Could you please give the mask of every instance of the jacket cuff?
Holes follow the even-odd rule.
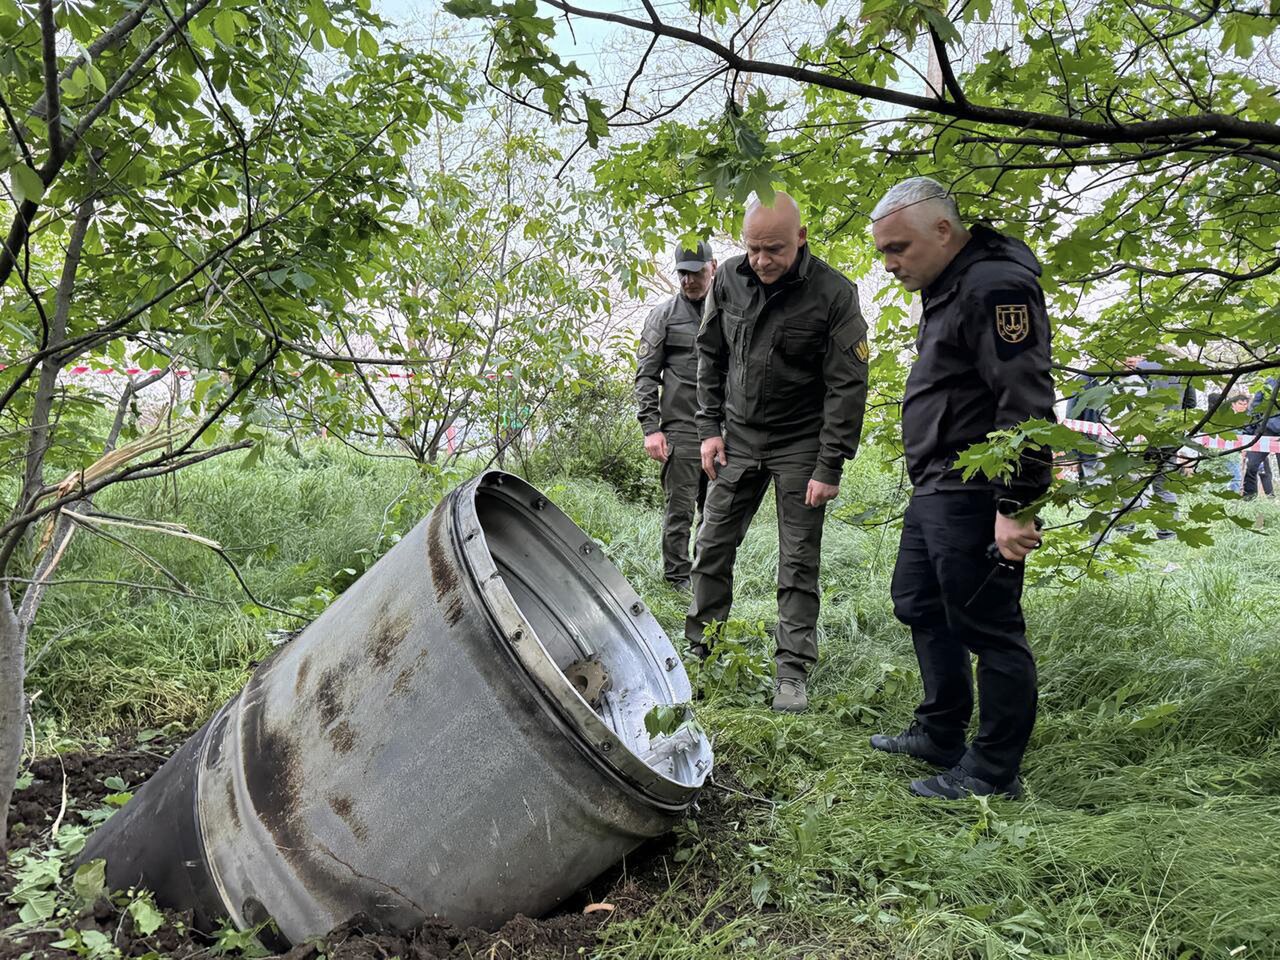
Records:
[[[831,466],[820,463],[816,465],[812,475],[812,479],[825,484],[836,486],[840,485],[842,474],[842,464],[840,468],[832,468]]]
[[[719,423],[709,423],[699,420],[697,422],[699,440],[703,440],[722,436],[722,431]]]
[[[661,425],[660,420],[646,419],[640,419],[640,424],[645,435],[660,431]]]
[[[992,485],[993,492],[996,499],[1005,498],[1016,501],[1026,507],[1034,503],[1046,494],[1050,486],[1048,483],[1033,485],[1022,483],[1009,484],[997,483]]]

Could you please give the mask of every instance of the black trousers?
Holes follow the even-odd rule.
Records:
[[[1260,481],[1263,491],[1269,496],[1273,494],[1273,480],[1269,466],[1267,452],[1245,451],[1245,466],[1242,485],[1242,494],[1247,499],[1251,499],[1257,496]],[[1276,458],[1280,465],[1280,453]]]
[[[891,587],[896,618],[911,628],[925,694],[915,714],[919,725],[943,748],[963,744],[974,702],[970,654],[976,655],[979,704],[979,729],[961,763],[968,773],[1001,785],[1016,776],[1034,724],[1037,696],[1035,663],[1026,639],[1021,603],[1024,570],[999,568],[985,554],[994,537],[995,504],[989,491],[960,491],[918,495],[910,499]]]

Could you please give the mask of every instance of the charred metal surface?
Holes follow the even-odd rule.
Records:
[[[294,693],[295,697],[301,697],[311,668],[311,661],[310,657],[303,657],[298,667],[294,687]]]
[[[222,745],[230,718],[230,712],[225,710],[212,728],[206,753],[206,766],[211,767],[216,765],[221,754]]]
[[[398,649],[402,645],[411,626],[411,620],[407,613],[393,614],[385,611],[375,623],[370,646],[370,651],[373,662],[378,668],[385,668],[390,664]]]
[[[402,669],[397,676],[392,686],[392,694],[396,696],[402,696],[410,692],[412,685],[412,681],[415,671],[414,666],[409,666]]]
[[[318,713],[322,726],[326,728],[335,723],[342,714],[344,707],[342,698],[346,681],[349,673],[339,665],[326,670],[321,674],[314,695]]]
[[[427,545],[429,564],[436,600],[444,604],[444,620],[448,627],[456,626],[464,614],[464,599],[460,588],[458,562],[448,538],[445,514],[446,500],[433,511],[428,522]]]
[[[349,826],[354,836],[361,841],[368,840],[368,828],[355,813],[354,801],[348,796],[330,796],[328,800],[330,808]]]
[[[350,753],[356,745],[358,739],[355,732],[348,720],[341,720],[327,732],[327,736],[335,752],[341,754]]]

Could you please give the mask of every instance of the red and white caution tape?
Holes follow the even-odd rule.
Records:
[[[1214,449],[1229,450],[1248,447],[1248,452],[1271,453],[1280,453],[1280,437],[1239,435],[1234,439],[1205,435],[1190,438],[1197,444]],[[1078,432],[1107,439],[1114,437],[1113,433],[1106,425],[1088,421],[1065,419],[1061,423]]]

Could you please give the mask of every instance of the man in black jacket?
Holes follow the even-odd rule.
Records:
[[[1020,796],[1019,766],[1034,724],[1037,697],[1035,664],[1026,639],[1021,603],[1025,557],[1041,543],[1033,507],[1050,485],[1052,452],[1026,449],[1015,473],[1006,480],[964,479],[954,465],[957,455],[995,430],[1010,428],[1030,418],[1053,419],[1054,390],[1050,370],[1050,327],[1039,282],[1040,266],[1027,246],[981,225],[966,230],[946,189],[928,178],[912,178],[891,189],[872,214],[872,236],[888,270],[910,291],[922,291],[923,313],[902,410],[904,446],[913,495],[906,513],[892,586],[896,617],[911,627],[925,692],[914,723],[900,735],[872,737],[873,748],[908,754],[946,768],[942,774],[911,782],[912,793],[954,800],[971,794]],[[966,747],[965,736],[973,706],[970,654],[978,657],[979,728],[973,742]]]

